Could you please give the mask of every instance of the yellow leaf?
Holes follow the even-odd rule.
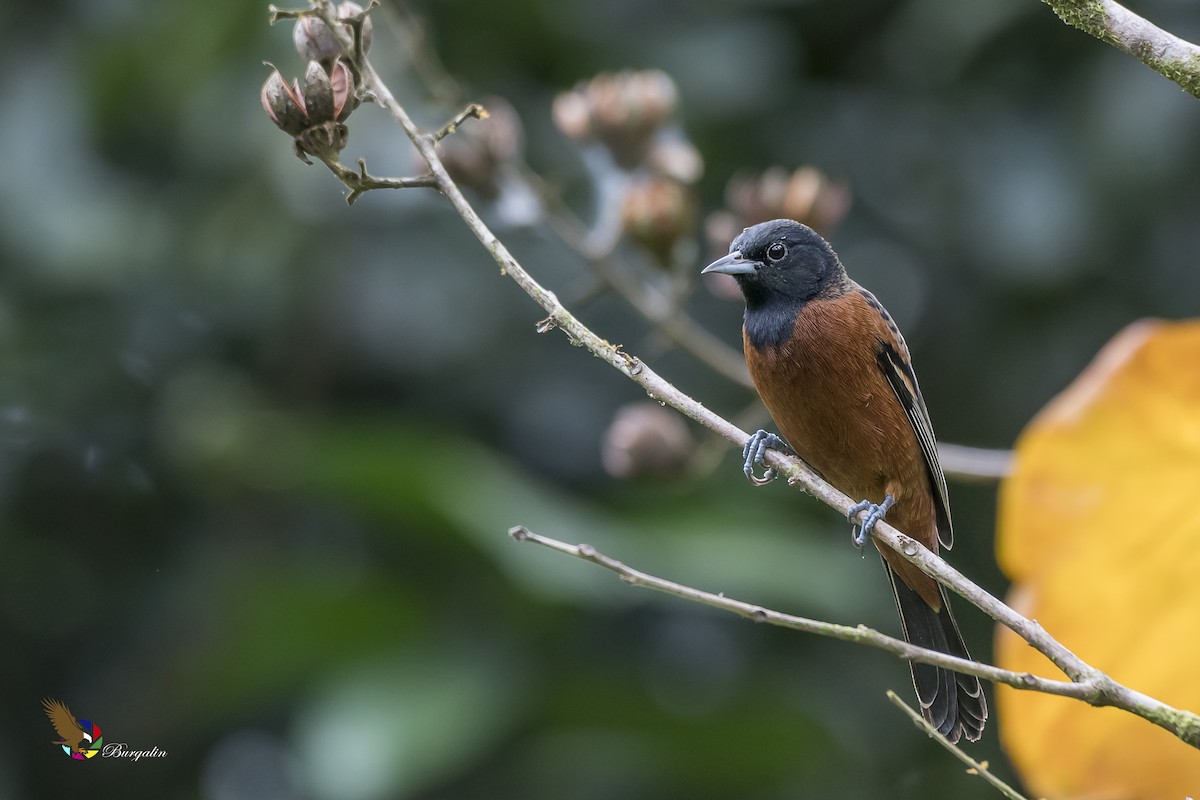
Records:
[[[999,563],[1014,584],[1008,602],[1022,614],[1034,618],[1071,650],[1120,682],[1178,708],[1200,711],[1200,321],[1177,323],[1146,321],[1131,325],[1111,341],[1077,380],[1034,419],[1017,443],[1014,471],[1001,488],[997,541]],[[1055,799],[1174,800],[1200,795],[1200,752],[1146,721],[1122,711],[1005,687],[996,687],[1001,742],[1033,793]],[[997,629],[996,662],[1006,669],[1056,676],[1048,661],[1005,628]]]

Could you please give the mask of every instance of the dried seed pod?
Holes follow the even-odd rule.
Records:
[[[681,474],[695,448],[695,441],[686,425],[678,415],[653,402],[639,401],[622,407],[617,412],[604,437],[602,448],[602,462],[606,471],[614,477],[625,479],[648,476],[671,477]]]
[[[345,119],[353,105],[350,78],[337,69],[339,62],[335,62],[334,71],[338,83],[336,87],[322,65],[315,61],[310,63],[306,72],[303,92],[295,81],[290,87],[276,68],[264,84],[261,95],[262,103],[268,115],[278,127],[293,136],[295,153],[303,161],[311,163],[308,156],[313,155],[326,161],[336,157],[345,146],[348,139],[348,127],[340,120]]]
[[[622,208],[622,226],[626,235],[646,249],[661,266],[669,265],[675,246],[681,238],[691,231],[695,220],[696,200],[691,191],[677,181],[661,176],[653,176],[637,181],[628,188]]]
[[[307,61],[330,62],[342,54],[342,46],[338,39],[322,19],[309,15],[298,18],[293,28],[293,43],[301,58]]]
[[[774,166],[759,174],[739,174],[730,179],[726,189],[726,209],[710,215],[705,224],[707,237],[714,253],[723,253],[730,240],[746,227],[773,219],[782,218],[794,219],[826,234],[838,224],[848,211],[851,197],[849,188],[845,183],[833,180],[809,165],[792,171]]]
[[[316,124],[332,121],[335,117],[334,106],[334,95],[329,75],[318,61],[310,61],[305,73],[303,87],[303,99],[310,122]]]
[[[728,208],[741,217],[747,226],[777,218],[789,218],[802,222],[819,231],[826,232],[839,223],[849,206],[849,189],[843,184],[832,180],[813,167],[806,166],[790,172],[780,167],[774,167],[757,176],[739,175],[730,181],[726,194]]]
[[[631,170],[643,163],[656,134],[673,118],[677,103],[677,91],[673,80],[664,71],[648,70],[600,74],[570,91],[559,95],[554,104],[554,122],[565,134],[575,139],[592,138],[604,145],[611,153],[616,163],[624,169]]]
[[[280,129],[293,136],[297,136],[310,125],[303,98],[297,87],[288,85],[279,71],[275,68],[264,84],[261,91],[261,98],[264,109],[269,117]]]
[[[308,61],[316,61],[329,65],[343,53],[341,42],[321,18],[313,15],[299,17],[293,29],[293,40],[295,48],[302,58]],[[354,2],[344,2],[337,6],[337,17],[344,19],[363,13],[363,8]],[[369,50],[372,38],[372,23],[369,16],[362,21],[362,35],[364,52]]]

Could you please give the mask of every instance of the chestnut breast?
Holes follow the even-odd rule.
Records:
[[[881,339],[887,330],[884,322],[858,291],[848,291],[833,299],[814,299],[803,304],[794,321],[791,337],[776,345],[755,348],[744,335],[747,364],[757,390],[783,436],[803,460],[850,497],[880,503],[889,492],[898,501],[888,520],[936,552],[937,542],[932,495],[920,446],[905,412],[879,366]]]

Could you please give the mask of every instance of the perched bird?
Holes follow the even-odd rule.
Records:
[[[73,753],[82,753],[86,750],[91,738],[82,728],[68,707],[60,701],[48,699],[43,699],[44,709],[60,739],[52,744],[65,746]]]
[[[934,434],[903,337],[888,312],[870,292],[850,279],[832,247],[805,224],[780,219],[746,228],[732,243],[728,254],[702,271],[734,276],[746,301],[743,334],[744,352],[756,389],[786,441],[760,429],[746,444],[744,471],[754,483],[764,483],[774,476],[769,469],[761,480],[753,474],[767,448],[790,449],[834,486],[862,501],[850,511],[850,520],[862,514],[852,533],[857,547],[865,544],[875,523],[882,518],[935,552],[952,546],[953,536],[946,484],[939,461]],[[950,610],[946,590],[890,548],[876,543],[887,569],[907,641],[962,658],[970,658]],[[986,702],[979,679],[926,664],[910,663],[913,681],[925,718],[951,741],[979,739],[987,716]]]

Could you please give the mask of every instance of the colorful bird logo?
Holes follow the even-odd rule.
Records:
[[[60,701],[45,698],[43,702],[44,709],[60,740],[52,743],[61,747],[67,755],[76,760],[90,759],[101,752],[103,741],[100,727],[88,720],[78,721],[65,704]]]

